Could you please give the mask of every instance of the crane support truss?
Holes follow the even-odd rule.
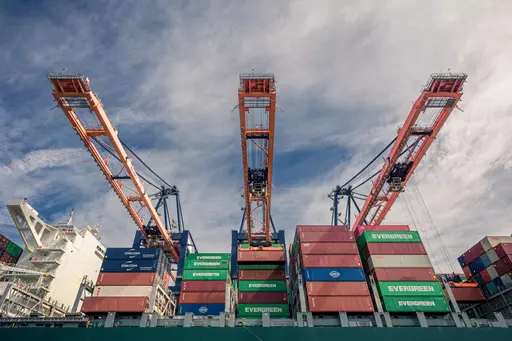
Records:
[[[244,192],[247,233],[249,243],[264,239],[265,243],[270,243],[271,238],[270,227],[271,223],[270,218],[272,183],[272,173],[274,146],[274,132],[276,101],[276,93],[274,75],[266,73],[240,74],[240,85],[238,93],[241,135],[242,155],[244,178]]]
[[[370,225],[380,225],[423,157],[462,96],[462,91],[467,75],[463,74],[449,74],[433,74],[423,89],[420,96],[415,102],[404,124],[399,131],[388,157],[384,161],[382,168],[375,181],[372,182],[372,188],[352,228],[357,231],[363,224]]]
[[[162,249],[171,262],[175,262],[179,259],[178,250],[171,240],[170,236],[144,188],[143,184],[132,165],[132,160],[128,155],[117,135],[117,131],[113,126],[100,100],[90,87],[88,78],[75,74],[62,74],[50,74],[48,77],[53,86],[53,96],[57,104],[62,110],[105,176],[148,242],[150,247],[157,247]],[[109,158],[103,158],[94,141],[114,154],[120,162],[117,169],[114,161]],[[89,110],[84,116],[79,114],[80,107]],[[93,119],[96,123],[91,126],[87,120]]]

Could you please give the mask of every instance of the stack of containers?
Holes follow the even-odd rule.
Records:
[[[261,318],[262,313],[268,312],[270,317],[289,317],[288,292],[285,271],[285,250],[282,244],[273,244],[272,247],[264,248],[260,250],[251,248],[248,244],[242,244],[238,245],[237,260],[238,265],[237,302],[238,318]]]
[[[13,242],[6,237],[0,234],[0,262],[9,265],[15,265],[18,261],[22,253],[23,249]]]
[[[373,276],[384,310],[390,312],[449,312],[450,308],[445,296],[441,285],[435,274],[431,263],[417,231],[410,231],[408,226],[403,226],[394,226],[392,230],[385,226],[373,226],[362,231],[357,242],[366,273]]]
[[[374,310],[368,286],[353,233],[345,226],[297,226],[293,245],[290,251],[290,268],[293,290],[298,285],[297,278],[298,272],[302,274],[309,311],[315,313],[348,312],[373,312]]]
[[[102,313],[114,311],[119,312],[141,313],[146,312],[149,307],[149,300],[158,285],[166,289],[170,276],[171,264],[161,249],[149,248],[108,248],[92,295],[84,300],[82,307],[82,313]]]
[[[229,287],[227,280],[229,273],[231,261],[231,255],[223,253],[193,253],[188,255],[184,265],[183,281],[179,298],[179,302],[178,314],[192,313],[198,316],[217,315],[225,311],[226,297],[226,291]]]
[[[488,298],[508,288],[512,287],[512,236],[486,236],[457,259],[463,269],[465,276],[477,282]]]

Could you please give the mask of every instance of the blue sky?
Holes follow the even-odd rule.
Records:
[[[105,244],[120,246],[128,244],[135,227],[59,109],[55,109],[46,75],[50,71],[80,72],[87,75],[123,139],[168,182],[179,185],[186,222],[202,251],[226,251],[229,247],[229,230],[239,227],[242,180],[238,112],[231,112],[237,101],[238,73],[251,71],[272,72],[276,75],[279,106],[285,111],[277,111],[273,217],[278,228],[287,230],[289,239],[296,224],[328,224],[330,219],[328,192],[352,175],[392,139],[430,73],[450,70],[469,74],[461,111],[453,114],[413,178],[454,257],[487,234],[510,234],[507,215],[512,191],[512,138],[503,127],[512,126],[510,88],[512,81],[510,36],[512,25],[506,16],[512,9],[507,2],[459,2],[389,1],[384,8],[378,1],[281,1],[180,1],[2,1],[0,8],[0,151],[1,201],[25,197],[42,215],[61,221],[74,207],[76,224],[95,223],[100,215]],[[0,210],[0,232],[17,239],[6,209]],[[387,223],[410,223],[399,201],[389,215]]]

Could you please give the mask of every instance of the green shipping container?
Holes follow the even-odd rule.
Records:
[[[240,248],[243,249],[249,249],[250,248],[250,244],[240,244]]]
[[[420,234],[416,231],[367,231],[362,233],[362,234],[357,241],[358,248],[362,249],[366,243],[377,242],[384,242],[388,243],[393,242],[421,242]]]
[[[227,279],[228,274],[228,270],[184,270],[183,276],[183,280],[213,280],[226,281]]]
[[[238,284],[239,291],[242,292],[287,292],[286,281],[267,280],[269,281],[245,280],[241,280]]]
[[[380,296],[419,296],[426,297],[438,296],[443,297],[445,296],[442,288],[439,282],[378,282],[377,286]]]
[[[284,264],[240,264],[239,263],[238,268],[242,270],[275,270],[284,269]]]
[[[450,312],[450,308],[447,301],[444,297],[423,297],[419,296],[397,297],[387,297],[383,296],[382,299],[383,306],[385,311],[392,312]]]
[[[268,312],[271,317],[289,317],[289,309],[288,304],[238,304],[238,317],[242,318],[247,317],[261,317],[264,312]]]
[[[229,270],[230,268],[230,261],[220,261],[200,260],[196,260],[188,259],[186,260],[185,261],[184,268],[187,269],[210,269]]]
[[[227,261],[231,260],[231,255],[227,253],[192,253],[187,255],[187,260],[201,260],[206,261],[204,260],[213,261]]]

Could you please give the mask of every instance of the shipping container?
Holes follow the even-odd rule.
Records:
[[[461,287],[457,288],[451,288],[452,294],[453,292],[454,297],[457,302],[476,302],[485,301],[485,296],[483,292],[480,288],[476,287],[477,288],[465,287]],[[448,293],[444,296],[448,297]]]
[[[366,281],[365,274],[361,268],[345,268],[338,267],[334,268],[308,268],[304,269],[304,281],[318,281],[322,282],[327,281]]]
[[[331,243],[336,242],[350,242],[356,241],[352,231],[339,231],[337,232],[300,232],[299,237],[301,243],[308,243],[329,242]]]
[[[485,288],[486,288],[489,295],[490,296],[494,295],[498,293],[498,290],[494,282],[493,281],[486,284],[485,283]]]
[[[285,255],[284,248],[280,250],[273,251],[259,250],[245,250],[247,251],[240,250],[238,251],[237,260],[239,263],[244,262],[285,262]]]
[[[479,285],[479,286],[483,287],[485,284],[484,280],[482,278],[478,272],[476,275],[475,273],[473,277],[475,280]]]
[[[491,263],[491,264],[499,260],[500,256],[499,258],[495,250],[496,249],[489,249],[485,254],[489,259]]]
[[[483,263],[480,257],[477,257],[470,265],[470,269],[472,264],[473,268],[476,272],[480,272],[486,268]]]
[[[432,265],[427,255],[373,255],[367,258],[367,262],[368,270],[371,271],[375,268],[432,268]]]
[[[182,304],[225,304],[225,292],[195,292],[181,291],[179,298],[179,303]]]
[[[494,262],[494,267],[499,276],[500,276],[511,271],[512,271],[512,255],[507,255],[507,256],[499,260],[495,263]]]
[[[500,277],[496,278],[493,281],[498,291],[499,292],[500,292],[506,289],[506,288]]]
[[[507,255],[512,255],[512,242],[510,243],[501,243],[499,244],[494,248],[495,252],[496,253],[498,258],[503,258]]]
[[[239,270],[238,275],[239,280],[285,280],[286,278],[284,270]]]
[[[356,267],[358,268],[362,266],[361,261],[359,255],[304,255],[301,257],[302,261],[301,264],[303,268],[328,268],[343,267],[347,268],[352,267]]]
[[[512,273],[508,273],[506,274],[505,274],[500,277],[502,282],[506,289],[507,288],[511,288],[512,286]]]
[[[210,269],[229,270],[230,268],[230,261],[226,261],[204,260],[194,260],[188,259],[186,260],[185,261],[184,268],[187,269]]]
[[[96,283],[96,286],[150,286],[154,284],[156,276],[157,276],[155,272],[151,273],[131,272],[127,273],[101,272],[98,276]]]
[[[184,270],[183,275],[183,280],[198,280],[202,281],[207,280],[213,280],[226,281],[228,276],[228,270]]]
[[[268,304],[275,303],[286,304],[288,301],[288,295],[286,291],[282,292],[246,292],[238,291],[238,304]]]
[[[364,226],[366,225],[360,225],[358,229],[354,231],[354,233],[357,240],[363,232],[368,231],[368,232],[375,231],[410,231],[410,229],[408,225],[370,225]]]
[[[253,281],[241,280],[238,284],[238,290],[241,292],[263,292],[270,291],[285,292],[287,291],[286,282],[284,281]]]
[[[417,231],[376,231],[374,232],[363,232],[358,240],[357,239],[358,248],[361,249],[368,243],[378,243],[382,242],[389,243],[398,243],[402,242],[413,243],[411,242],[418,243],[422,241]]]
[[[253,264],[238,264],[239,271],[240,270],[275,270],[284,269],[286,265],[282,264],[257,264],[251,263]]]
[[[480,243],[485,251],[487,251],[493,248],[499,244],[502,243],[512,243],[512,236],[485,236],[480,242]]]
[[[392,312],[450,312],[450,308],[448,303],[445,297],[423,297],[419,296],[399,297],[394,296],[388,297],[384,296],[382,299],[383,306],[385,311]]]
[[[472,276],[472,274],[468,266],[466,266],[462,268],[463,271],[465,276],[468,278],[471,278]]]
[[[484,281],[485,283],[490,282],[488,281],[493,280],[498,277],[499,277],[499,275],[494,266],[495,265],[492,265],[487,268],[486,269],[487,273],[489,274],[490,280],[486,281],[484,278]]]
[[[190,280],[192,281],[184,280],[181,285],[181,291],[184,292],[226,292],[226,282],[222,281],[216,281],[208,280],[204,281],[198,280]]]
[[[373,312],[374,310],[372,301],[370,296],[308,296],[308,305],[309,311],[314,313],[329,312]]]
[[[130,312],[134,312],[139,313],[146,312],[149,306],[149,297],[88,297],[84,299],[82,306],[81,311],[85,313],[95,313],[118,312],[124,313]]]
[[[312,281],[306,283],[306,291],[308,296],[368,296],[370,295],[368,286],[366,281],[356,282],[310,282]]]
[[[185,313],[192,313],[197,316],[217,316],[221,313],[225,311],[225,304],[180,304],[178,310],[178,315],[185,315]]]
[[[161,264],[158,260],[141,260],[104,260],[101,266],[101,271],[104,272],[156,272]]]
[[[492,281],[492,279],[487,270],[488,269],[485,269],[481,271],[480,274],[481,277],[484,282],[484,283],[488,283],[488,282]]]
[[[494,262],[491,262],[487,253],[483,253],[479,258],[484,267],[486,268],[492,264]]]
[[[302,232],[332,232],[345,231],[349,231],[349,227],[348,226],[338,225],[332,226],[334,225],[298,225],[296,228],[296,235],[300,234]]]
[[[288,304],[238,304],[238,317],[243,318],[256,317],[261,318],[263,313],[268,312],[271,317],[289,317],[289,308]]]
[[[105,259],[115,259],[119,260],[136,259],[157,259],[162,256],[162,250],[155,248],[107,248],[105,255]]]
[[[444,293],[440,283],[438,282],[378,282],[376,283],[378,291],[381,296],[410,296],[421,297],[426,296],[430,297],[435,296],[444,296]]]
[[[427,254],[426,250],[421,242],[419,243],[367,243],[364,247],[361,256],[365,259],[371,255],[386,255],[390,254],[401,255],[425,255]]]
[[[476,244],[464,253],[464,261],[468,264],[481,255],[486,252],[483,247],[481,243],[478,243]]]
[[[462,268],[466,267],[467,265],[465,261],[464,260],[464,256],[462,255],[457,258],[457,259]]]
[[[326,243],[300,243],[300,253],[303,255],[319,255],[342,254],[359,254],[356,242],[348,242],[330,243],[324,242]]]
[[[96,286],[93,291],[93,296],[106,297],[150,297],[152,293],[154,286]]]
[[[218,261],[227,261],[231,260],[231,254],[227,253],[191,253],[187,255],[187,259],[190,260],[199,260]]]

